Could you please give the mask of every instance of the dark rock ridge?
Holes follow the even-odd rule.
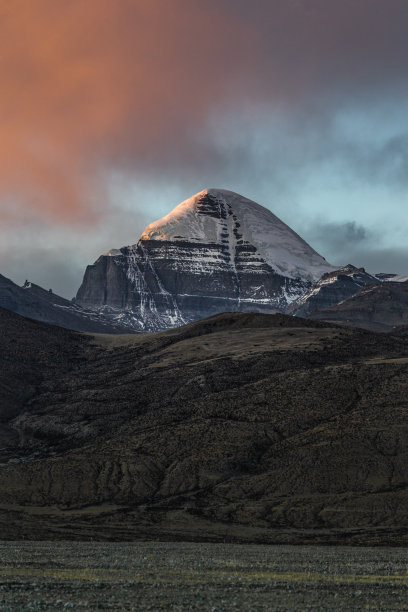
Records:
[[[407,343],[406,339],[282,315],[227,313],[164,332],[149,334],[91,336],[42,324],[0,309],[0,386],[2,418],[0,425],[0,537],[4,539],[182,539],[259,542],[350,542],[364,544],[407,544],[408,500],[408,438],[406,384],[408,373]]]
[[[169,215],[147,227],[137,244],[108,252],[87,268],[83,282],[77,294],[77,303],[85,307],[95,308],[114,318],[118,317],[137,330],[154,330],[168,328],[224,311],[241,311],[270,312],[283,311],[292,300],[304,293],[321,274],[333,268],[305,242],[287,226],[268,210],[233,192],[211,189],[200,192],[174,209]]]
[[[357,268],[351,264],[323,275],[321,279],[316,283],[300,297],[289,305],[286,313],[307,318],[311,312],[324,309],[337,304],[357,293],[363,286],[371,284],[377,284],[381,282],[379,278],[367,273],[364,268]]]
[[[84,308],[60,296],[33,283],[27,282],[22,288],[0,274],[0,306],[24,316],[40,321],[79,331],[84,331],[92,333],[118,333],[129,332],[128,327],[105,316],[101,313]]]
[[[368,285],[362,288],[353,296],[338,304],[322,310],[310,313],[309,317],[315,320],[322,320],[332,322],[337,324],[363,328],[375,331],[389,332],[400,326],[406,326],[408,322],[408,282],[395,282],[389,281],[374,285]]]

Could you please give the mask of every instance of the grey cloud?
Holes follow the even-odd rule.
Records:
[[[305,229],[304,236],[318,252],[320,252],[331,264],[342,266],[350,263],[359,267],[363,265],[360,261],[365,250],[370,248],[375,237],[372,232],[365,227],[356,223],[355,221],[319,223]]]
[[[354,249],[356,245],[361,245],[361,243],[370,239],[372,235],[368,229],[363,226],[358,224],[354,221],[346,221],[348,222],[336,223],[335,222],[318,224],[314,230],[314,238],[319,241],[320,244],[324,245],[332,251],[339,249]]]
[[[402,134],[388,140],[379,147],[373,150],[366,150],[364,155],[357,156],[359,165],[358,169],[367,179],[397,186],[408,186],[408,134]]]
[[[22,285],[26,279],[47,289],[51,288],[54,292],[70,300],[75,295],[84,272],[84,268],[81,261],[71,257],[67,263],[67,251],[58,252],[57,248],[54,252],[38,250],[34,248],[29,250],[23,258],[21,254],[14,256],[9,256],[1,268],[0,273],[9,278],[18,285]]]
[[[401,246],[392,248],[381,246],[381,231],[375,231],[353,221],[342,223],[323,223],[307,229],[304,235],[318,251],[322,253],[333,265],[343,266],[350,263],[358,267],[363,267],[372,274],[383,272],[388,273],[408,274],[408,247]]]
[[[61,232],[52,227],[47,231],[56,252],[37,250],[35,225],[24,252],[4,249],[1,273],[11,269],[14,277],[26,277],[71,295],[85,266],[103,250],[137,240],[138,231],[129,238],[124,232],[131,218],[143,219],[137,229],[167,211],[157,210],[156,195],[172,185],[180,197],[168,200],[168,211],[182,199],[207,186],[223,187],[238,191],[266,205],[298,231],[330,260],[341,263],[377,260],[373,232],[350,220],[335,227],[331,224],[333,201],[324,202],[326,239],[296,222],[318,211],[302,209],[305,192],[323,198],[329,190],[320,189],[327,172],[336,189],[342,188],[346,203],[349,190],[364,182],[388,188],[388,194],[407,185],[408,132],[402,124],[399,135],[376,141],[357,139],[336,129],[336,118],[341,111],[379,108],[378,120],[385,123],[390,119],[384,101],[404,106],[407,95],[408,15],[407,0],[252,0],[198,0],[194,3],[180,0],[149,17],[146,40],[137,46],[138,3],[106,3],[116,20],[101,20],[102,34],[94,26],[94,17],[102,18],[91,2],[71,3],[89,9],[88,29],[81,30],[82,20],[74,19],[69,27],[82,36],[104,78],[107,65],[111,96],[106,102],[124,101],[107,127],[88,134],[88,108],[93,116],[105,98],[92,85],[100,85],[105,95],[107,88],[98,71],[89,71],[96,79],[85,92],[79,88],[72,118],[69,158],[76,163],[63,165],[63,178],[76,183],[76,166],[86,167],[85,186],[98,184],[98,194],[112,169],[134,178],[134,183],[148,181],[154,186],[148,195],[140,188],[139,209],[116,211],[117,224],[110,217],[116,194],[111,194],[106,208],[96,196],[99,222],[92,215],[86,220],[88,233],[82,233],[79,257],[71,257],[72,231],[63,232],[77,212],[70,201],[60,219]],[[136,56],[154,60],[141,81],[127,68]],[[40,130],[46,142],[52,113],[44,112]],[[56,196],[51,207],[40,208],[46,214],[63,207]],[[21,155],[16,155],[19,178],[27,175],[21,171]],[[60,35],[71,37],[62,18]],[[66,141],[61,148],[56,134],[55,151],[66,151]],[[63,117],[63,135],[68,138],[67,117]],[[59,74],[71,74],[69,61]],[[395,261],[389,252],[382,252],[391,265]],[[25,209],[36,212],[31,199]],[[29,119],[34,104],[29,95]],[[105,25],[113,40],[103,36]],[[19,119],[19,133],[27,134]],[[65,99],[71,100],[72,91],[68,88]],[[151,55],[152,42],[160,41]],[[13,31],[9,40],[19,40]],[[11,69],[12,84],[17,71]]]
[[[382,272],[387,273],[408,274],[408,248],[382,248],[376,249],[372,244],[370,249],[360,251],[356,251],[355,255],[359,265],[365,266],[367,270],[373,274]]]

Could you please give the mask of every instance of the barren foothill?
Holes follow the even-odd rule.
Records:
[[[226,313],[160,333],[112,336],[83,334],[32,321],[0,309],[0,385],[2,391],[0,465],[0,535],[3,539],[144,541],[148,540],[296,544],[407,545],[408,511],[407,339],[281,315]]]

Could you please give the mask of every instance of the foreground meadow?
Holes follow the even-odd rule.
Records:
[[[372,548],[303,546],[297,547],[224,544],[156,542],[140,543],[20,542],[0,543],[0,607],[1,611],[30,610],[168,610],[261,611],[297,609],[335,610],[401,610],[408,609],[408,556],[405,548]]]

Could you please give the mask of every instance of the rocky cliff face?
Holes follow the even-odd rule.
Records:
[[[364,268],[357,268],[352,265],[348,265],[337,270],[324,274],[320,280],[316,283],[298,299],[291,303],[287,310],[288,314],[292,314],[303,317],[308,317],[311,312],[329,307],[337,304],[357,293],[363,286],[371,284],[377,284],[382,281],[368,273],[367,274]]]
[[[285,310],[288,304],[304,293],[322,274],[333,269],[328,263],[294,232],[267,209],[233,192],[211,189],[202,191],[178,206],[167,216],[147,227],[137,244],[108,252],[87,268],[83,282],[77,294],[77,303],[100,310],[138,330],[154,330],[168,328],[224,311],[276,312]]]

